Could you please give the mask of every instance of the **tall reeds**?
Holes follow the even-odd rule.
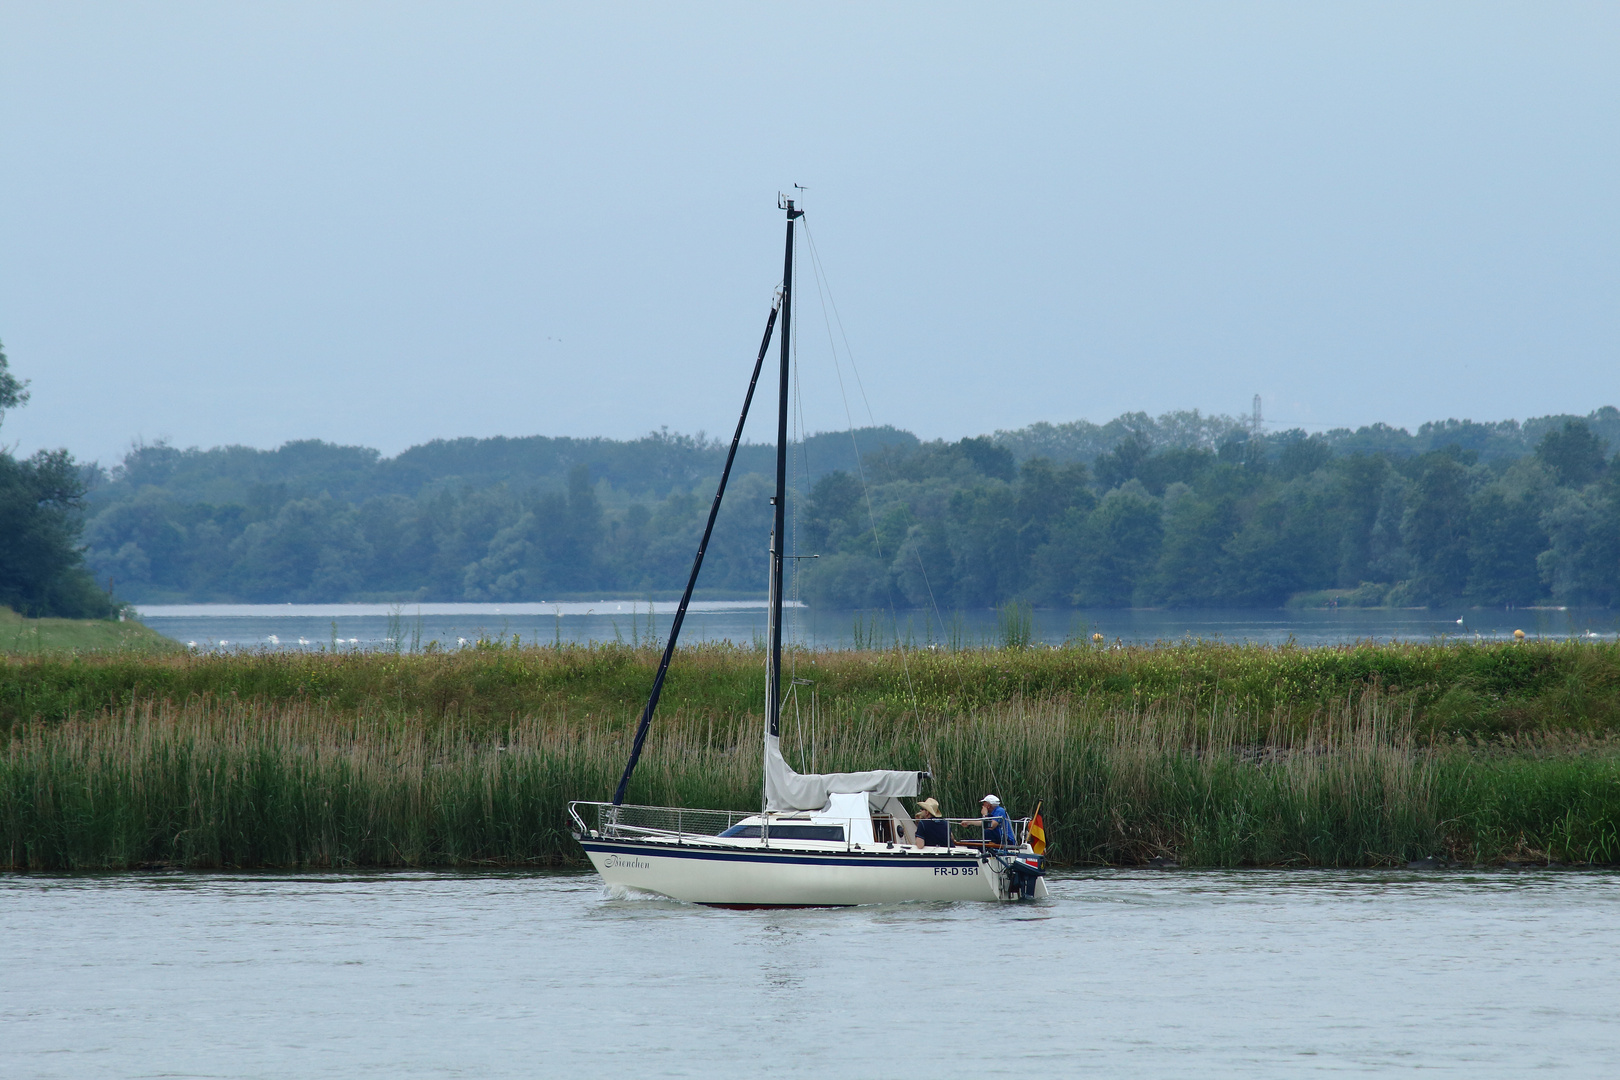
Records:
[[[947,813],[970,813],[985,791],[995,791],[1020,815],[1042,800],[1054,858],[1067,863],[1138,863],[1165,856],[1186,865],[1367,866],[1435,856],[1481,863],[1511,859],[1601,862],[1620,860],[1620,747],[1606,735],[1539,735],[1512,740],[1432,739],[1420,733],[1410,701],[1372,686],[1308,708],[1262,710],[1241,698],[1222,703],[1193,694],[1122,705],[1114,694],[1017,698],[966,711],[882,710],[822,697],[814,716],[784,717],[784,747],[822,771],[876,766],[929,768]],[[384,698],[358,710],[311,699],[275,702],[196,696],[181,700],[140,700],[61,720],[35,720],[16,726],[0,752],[0,864],[12,869],[96,869],[165,864],[193,867],[283,867],[570,864],[581,859],[567,831],[566,801],[607,798],[623,764],[627,733],[618,715],[560,709],[499,719],[404,709]],[[631,791],[631,802],[731,809],[758,807],[761,741],[757,714],[676,707],[660,717]]]

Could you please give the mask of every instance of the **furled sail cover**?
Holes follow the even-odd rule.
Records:
[[[800,774],[790,768],[780,753],[779,736],[765,734],[764,769],[766,809],[771,812],[820,810],[827,805],[829,794],[866,792],[876,796],[909,797],[918,793],[918,773],[914,771],[876,770],[850,773]]]

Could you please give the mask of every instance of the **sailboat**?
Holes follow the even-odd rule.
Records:
[[[981,818],[951,820],[947,845],[918,847],[916,824],[901,800],[916,796],[927,771],[883,770],[823,774],[795,772],[781,754],[783,595],[794,229],[803,212],[792,199],[778,198],[787,219],[783,279],[771,309],[742,408],[700,543],[612,802],[573,801],[568,805],[574,835],[609,888],[701,904],[737,908],[858,905],[910,901],[1007,901],[1045,897],[1045,858],[1028,842],[1028,819],[1011,821],[1003,832],[989,832]],[[781,322],[773,529],[770,534],[766,690],[762,809],[759,813],[625,804],[627,790],[646,740],[722,500],[777,322]]]

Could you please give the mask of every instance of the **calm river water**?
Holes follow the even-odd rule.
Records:
[[[1053,881],[1053,899],[1035,906],[917,905],[793,912],[724,912],[660,902],[606,899],[595,876],[564,874],[209,875],[0,877],[2,1075],[10,1077],[920,1077],[1283,1077],[1437,1072],[1470,1077],[1615,1076],[1620,1040],[1620,876],[1599,873],[1143,872],[1079,873]]]
[[[153,629],[201,650],[288,650],[410,648],[434,641],[451,650],[485,638],[518,636],[526,643],[665,640],[677,605],[673,602],[606,601],[517,604],[142,605],[139,617]],[[1197,637],[1276,644],[1331,645],[1362,640],[1509,639],[1517,628],[1534,637],[1615,639],[1620,619],[1613,611],[1566,609],[1480,610],[1397,610],[1377,609],[1305,610],[1035,610],[1030,629],[1035,643],[1057,644],[1102,633],[1107,640],[1141,643]],[[936,612],[931,610],[867,611],[802,607],[788,611],[783,630],[789,641],[823,649],[899,639],[921,647],[931,643],[973,646],[1000,643],[1003,632],[997,612],[988,609]],[[695,602],[683,629],[683,642],[726,640],[745,645],[765,639],[766,621],[764,601]]]

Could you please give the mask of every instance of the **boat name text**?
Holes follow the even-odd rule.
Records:
[[[649,863],[634,856],[622,855],[616,853],[607,855],[604,861],[604,868],[611,868],[616,867],[634,869],[651,869]]]

